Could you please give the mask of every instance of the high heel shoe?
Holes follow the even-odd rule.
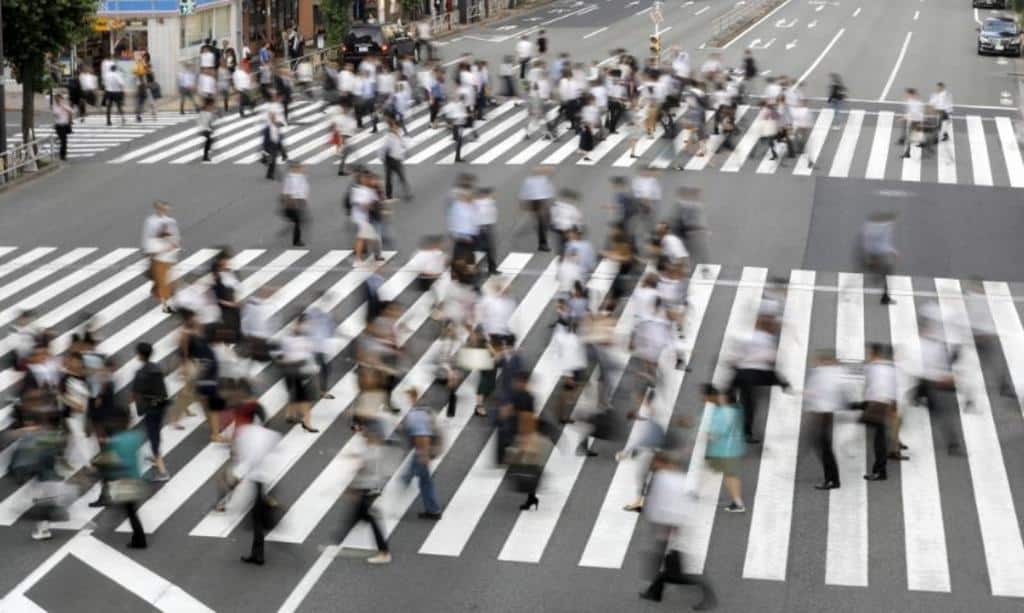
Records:
[[[311,433],[315,433],[319,432],[319,429],[316,429],[311,427],[304,423],[301,423],[302,428],[307,432]]]
[[[539,500],[535,495],[530,495],[526,501],[520,506],[520,510],[525,511],[531,509],[531,507],[535,509],[539,508]]]

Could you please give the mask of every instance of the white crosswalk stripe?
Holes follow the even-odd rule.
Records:
[[[91,116],[86,123],[77,122],[72,127],[72,131],[68,138],[68,157],[87,158],[95,155],[148,136],[169,127],[176,126],[189,121],[194,121],[195,116],[183,116],[177,113],[167,112],[159,112],[155,121],[151,114],[146,114],[141,122],[131,121],[123,126],[115,122],[114,126],[106,126],[100,116]],[[36,127],[35,138],[44,138],[55,136],[55,131],[51,125]],[[13,145],[21,142],[21,134],[10,137]]]
[[[734,565],[747,578],[785,582],[806,536],[799,529],[802,514],[825,509],[824,584],[868,588],[870,564],[905,564],[909,591],[955,592],[951,574],[960,560],[950,558],[945,536],[963,519],[943,516],[942,496],[970,496],[979,531],[957,537],[957,558],[980,559],[994,597],[1024,597],[1024,546],[1010,483],[1020,470],[1006,457],[988,391],[1000,385],[986,369],[969,326],[979,304],[991,314],[993,333],[1018,401],[1024,396],[1024,336],[1017,284],[986,281],[983,293],[967,298],[958,280],[889,278],[894,301],[883,313],[862,275],[795,270],[789,274],[776,365],[797,393],[772,388],[765,416],[765,443],[760,456],[745,459],[759,473],[749,503],[751,517]],[[624,569],[634,553],[640,515],[623,509],[640,492],[649,456],[630,456],[610,467],[613,442],[599,444],[598,458],[573,453],[582,436],[572,425],[553,433],[557,445],[545,460],[539,507],[533,511],[500,508],[508,470],[495,464],[497,435],[472,433],[474,398],[480,373],[471,373],[457,389],[458,409],[452,418],[438,420],[445,436],[429,470],[452,480],[441,518],[405,549],[409,555],[466,556],[484,527],[504,526],[492,559],[530,564],[549,564],[564,523],[585,521],[584,531],[573,530],[580,568]],[[833,430],[843,488],[829,492],[827,505],[810,508],[798,502],[805,482],[797,476],[804,384],[815,323],[834,327],[835,353],[843,364],[863,362],[870,321],[882,316],[901,374],[901,436],[913,457],[888,477],[901,483],[896,509],[879,508],[878,491],[861,479],[871,460],[864,429],[854,414],[836,416]],[[93,310],[101,328],[113,332],[101,343],[104,352],[127,360],[114,376],[117,388],[127,387],[135,367],[129,347],[140,338],[152,342],[158,362],[171,358],[177,335],[160,309],[142,308],[150,293],[136,249],[0,248],[0,318],[9,322],[19,307],[32,307],[34,321],[59,333],[54,347],[64,350],[84,310]],[[317,401],[311,415],[316,434],[291,425],[265,464],[269,490],[283,489],[284,517],[267,538],[283,543],[307,544],[332,530],[331,516],[356,476],[358,435],[347,433],[346,419],[360,392],[355,368],[336,368],[330,388],[336,398]],[[209,432],[199,417],[183,420],[184,430],[163,427],[163,450],[173,471],[170,481],[155,485],[138,509],[145,531],[180,538],[235,538],[252,505],[247,482],[238,488],[224,512],[212,511],[215,475],[229,459],[229,447],[204,441]],[[242,270],[241,299],[274,282],[271,310],[293,314],[317,286],[318,306],[339,314],[336,339],[328,346],[328,361],[342,357],[367,326],[360,290],[375,269],[349,266],[350,250],[327,251],[313,258],[304,250],[242,251],[231,262]],[[712,382],[726,389],[738,346],[753,333],[769,270],[701,265],[692,278],[682,351],[692,357],[702,344],[715,364]],[[557,295],[556,259],[540,254],[510,253],[501,265],[504,283],[520,299],[511,323],[519,346],[543,337],[536,359],[527,358],[537,412],[550,412],[548,400],[560,393],[560,354],[541,321],[548,319]],[[954,380],[969,479],[937,458],[929,410],[912,399],[922,360],[917,319],[934,300],[944,342],[959,348]],[[393,395],[400,412],[386,421],[384,435],[398,432],[409,409],[402,392],[414,387],[423,399],[434,382],[434,364],[441,343],[408,343],[414,336],[434,339],[430,316],[433,297],[412,287],[423,260],[389,253],[386,258],[404,262],[385,274],[382,298],[414,295],[399,322],[398,345],[417,348]],[[695,572],[702,572],[721,536],[715,530],[723,477],[704,465],[710,411],[705,409],[693,442],[687,479],[689,528],[679,536]],[[663,356],[661,383],[629,429],[626,447],[640,444],[650,427],[663,428],[687,406],[683,390],[696,384],[692,375],[674,367],[674,354]],[[406,536],[401,527],[415,517],[418,489],[405,485],[411,454],[407,450],[386,467],[384,488],[374,504],[386,538]],[[7,470],[14,446],[0,448],[0,528],[26,521],[37,491],[36,481],[12,485]],[[83,530],[111,511],[87,505],[99,495],[98,484],[81,491],[56,530]],[[275,427],[289,396],[275,370],[260,370],[261,402]],[[900,538],[887,542],[870,539],[869,522],[878,513],[903,517]],[[607,376],[618,398],[633,385],[625,341],[610,353],[621,369]],[[618,265],[602,260],[588,282],[592,302],[599,302],[611,289]],[[367,525],[356,525],[335,548],[374,549],[374,540]],[[205,249],[189,254],[173,269],[175,279],[208,263],[216,250]],[[573,414],[577,419],[593,405],[598,372],[588,372]],[[616,337],[628,338],[637,305],[631,295],[617,316]],[[343,437],[327,458],[314,451],[325,440]],[[18,379],[11,368],[0,372],[0,388],[9,388]],[[713,298],[729,312],[725,322],[710,316]],[[171,394],[183,387],[179,371],[166,376]],[[275,488],[302,466],[304,474],[287,488]],[[10,406],[0,411],[0,427],[12,422]],[[12,338],[2,337],[0,354],[12,349]],[[125,523],[104,530],[129,531]]]

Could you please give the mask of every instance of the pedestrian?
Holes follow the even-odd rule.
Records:
[[[495,231],[498,219],[498,210],[494,195],[494,190],[490,187],[479,187],[476,193],[475,206],[477,215],[478,247],[484,253],[489,275],[496,275],[498,270],[495,256],[497,240]]]
[[[549,210],[551,203],[555,196],[555,191],[550,179],[552,172],[550,167],[540,166],[534,169],[530,176],[526,178],[520,190],[519,197],[524,210],[528,211],[534,215],[536,223],[538,245],[537,250],[543,252],[550,251],[547,238]]]
[[[830,73],[829,78],[829,83],[827,103],[832,107],[834,111],[838,112],[842,104],[846,97],[846,88],[839,74],[837,73]]]
[[[181,306],[183,296],[179,295],[176,301],[179,305],[182,318],[182,325],[179,331],[177,345],[180,363],[180,369],[182,384],[175,398],[168,421],[175,429],[182,430],[186,427],[179,422],[182,418],[195,416],[190,407],[197,399],[195,386],[199,371],[200,365],[197,357],[192,354],[192,350],[201,342],[202,331],[198,316],[192,311]],[[193,284],[188,284],[181,294],[198,293]]]
[[[459,164],[463,161],[461,155],[464,135],[464,131],[470,123],[470,112],[462,95],[456,95],[449,102],[444,105],[442,114],[449,125],[451,130],[452,138],[455,144],[455,152],[454,161]],[[438,99],[432,96],[432,100]]]
[[[200,106],[195,96],[196,92],[196,77],[194,72],[189,65],[183,63],[179,71],[177,80],[179,99],[179,111],[181,115],[185,115],[185,105],[186,101],[190,102],[194,108],[197,114],[200,110]]]
[[[67,150],[68,136],[72,132],[73,114],[73,109],[65,100],[63,96],[59,94],[54,94],[53,103],[51,109],[54,119],[54,130],[58,138],[59,144],[59,159],[64,162],[67,158]]]
[[[287,153],[283,145],[281,131],[285,123],[281,114],[281,106],[278,101],[279,97],[275,95],[275,102],[269,105],[266,112],[265,123],[263,130],[263,160],[267,167],[266,179],[273,181],[276,177],[277,158],[280,157],[287,162]]]
[[[150,260],[149,273],[152,284],[152,294],[160,303],[165,313],[172,313],[170,302],[174,289],[170,276],[172,266],[177,261],[181,246],[180,232],[176,220],[169,215],[170,207],[165,201],[154,201],[154,212],[145,221],[142,239],[142,248]]]
[[[920,325],[921,363],[922,369],[914,395],[914,401],[923,399],[942,434],[949,456],[964,456],[962,437],[957,425],[958,417],[956,387],[953,372],[953,366],[959,356],[959,348],[950,349],[947,344],[942,322],[927,316],[930,311],[938,311],[939,307],[935,302],[922,304],[921,311],[922,315]],[[969,400],[964,410],[971,409]]]
[[[901,458],[898,439],[899,431],[899,420],[897,402],[899,391],[899,374],[892,361],[892,351],[890,346],[875,342],[869,349],[869,360],[864,373],[864,403],[862,420],[872,435],[871,439],[874,457],[871,471],[863,477],[869,481],[883,481],[887,479],[887,461],[890,456],[890,449],[895,449],[897,458]],[[889,442],[895,440],[895,445]]]
[[[470,184],[460,181],[461,185],[457,186],[453,193],[453,198],[448,208],[447,219],[449,233],[452,243],[452,255],[451,259],[453,264],[460,263],[467,266],[475,266],[474,250],[478,242],[479,224]]]
[[[923,127],[925,116],[925,106],[914,88],[906,88],[903,119],[904,125],[904,130],[899,140],[899,144],[904,146],[902,158],[910,158],[913,145],[921,146],[923,142]]]
[[[237,426],[238,431],[233,442],[233,448],[235,459],[235,480],[246,479],[253,483],[256,489],[252,508],[249,515],[253,536],[249,555],[241,557],[242,562],[259,566],[265,565],[265,533],[273,527],[277,503],[267,492],[273,478],[266,465],[275,447],[281,440],[281,436],[264,425],[256,425],[249,416],[245,421]],[[262,411],[257,402],[257,410]]]
[[[388,118],[388,131],[381,151],[381,155],[385,169],[385,196],[390,200],[393,196],[393,176],[396,176],[401,183],[405,200],[409,201],[413,199],[412,192],[404,171],[404,163],[407,147],[401,132],[399,123],[393,118]]]
[[[345,168],[347,158],[350,152],[351,145],[350,140],[356,133],[358,129],[350,104],[346,103],[342,103],[338,111],[333,115],[332,128],[332,137],[336,146],[339,157],[338,172],[338,176],[346,176],[348,173]]]
[[[387,541],[372,508],[375,499],[383,484],[383,477],[381,470],[382,438],[379,431],[379,425],[373,420],[357,416],[353,422],[353,428],[356,432],[355,438],[357,450],[354,455],[359,459],[359,466],[349,497],[351,509],[347,518],[343,521],[338,540],[348,534],[353,526],[360,521],[366,521],[370,526],[377,550],[376,554],[367,559],[367,563],[375,565],[389,564],[392,560]]]
[[[247,66],[244,63],[232,72],[232,80],[233,86],[238,95],[238,103],[239,117],[245,118],[245,109],[255,109],[251,96],[252,84],[252,80]]]
[[[133,69],[133,74],[136,80],[136,121],[141,123],[143,109],[148,103],[153,118],[156,122],[157,115],[154,92],[154,87],[156,83],[151,62],[150,57],[148,52],[142,52],[136,60]]]
[[[220,314],[220,326],[227,329],[233,342],[240,337],[240,306],[237,300],[236,295],[239,290],[240,285],[238,280],[231,268],[231,255],[229,249],[223,248],[215,257],[211,270],[213,278],[213,292]]]
[[[307,207],[309,196],[309,183],[303,166],[297,162],[293,162],[289,172],[284,179],[281,199],[282,203],[282,216],[291,224],[292,232],[292,247],[304,247],[305,245],[302,240],[302,228],[306,225]]]
[[[819,350],[814,366],[810,370],[804,392],[804,408],[813,415],[812,426],[814,434],[815,448],[824,469],[824,480],[813,487],[819,490],[836,489],[840,487],[840,476],[833,446],[834,417],[836,412],[846,408],[845,380],[847,376],[844,367],[840,365],[830,350]]]
[[[318,396],[316,392],[317,384],[316,380],[317,366],[313,351],[314,347],[306,331],[307,322],[304,315],[300,315],[288,331],[280,340],[280,359],[279,364],[285,376],[285,380],[289,395],[289,401],[286,407],[285,414],[287,423],[293,424],[298,423],[307,432],[313,433],[320,432],[309,423],[312,404]]]
[[[432,409],[418,402],[419,392],[415,387],[406,389],[406,396],[411,408],[406,417],[404,426],[412,448],[408,471],[403,477],[403,481],[407,486],[413,478],[417,479],[424,510],[417,516],[421,519],[436,520],[441,519],[441,509],[438,503],[430,465],[441,447],[441,435]]]
[[[895,304],[888,291],[888,277],[892,272],[895,262],[899,258],[899,253],[894,246],[895,214],[878,211],[870,215],[862,226],[857,242],[858,258],[862,268],[869,275],[877,277],[882,286],[881,305],[887,305]]]
[[[152,477],[152,481],[161,482],[166,481],[170,478],[160,451],[161,432],[169,396],[164,381],[164,374],[158,365],[150,361],[154,348],[148,343],[143,342],[136,345],[136,357],[142,363],[135,374],[131,388],[133,401],[139,414],[143,417],[147,439],[150,445],[153,465],[156,471]]]
[[[943,142],[948,141],[949,137],[947,126],[951,120],[953,109],[953,99],[951,94],[947,89],[944,83],[940,82],[936,84],[936,90],[929,99],[929,106],[939,113],[939,124],[936,139]]]
[[[326,295],[308,306],[303,313],[306,321],[305,332],[312,345],[313,353],[318,372],[318,385],[320,392],[320,398],[330,400],[336,398],[330,391],[329,381],[330,377],[330,365],[329,358],[330,344],[335,335],[336,324],[330,313],[321,306],[321,301],[325,299]]]
[[[210,154],[213,147],[214,139],[214,122],[216,118],[214,104],[211,100],[205,100],[202,109],[199,113],[197,119],[197,126],[204,139],[203,153],[202,162],[206,163],[211,162]]]
[[[106,75],[104,86],[106,94],[106,126],[112,126],[111,117],[112,108],[116,105],[121,121],[121,126],[125,125],[124,110],[123,112],[125,83],[123,78],[118,71],[118,65],[111,62],[109,71]]]
[[[545,436],[540,433],[535,408],[535,400],[529,386],[529,374],[524,371],[520,371],[515,374],[512,393],[509,399],[509,407],[515,419],[515,447],[509,451],[510,471],[518,490],[527,495],[526,500],[519,507],[521,511],[540,508],[537,494],[543,471],[543,463],[551,446]]]
[[[143,442],[143,435],[136,430],[129,428],[129,417],[126,411],[120,411],[118,417],[111,421],[113,431],[99,457],[108,485],[108,500],[110,504],[120,506],[130,524],[132,536],[127,546],[133,549],[147,549],[147,541],[145,532],[137,514],[136,506],[144,494],[139,463],[139,450]]]
[[[534,53],[534,47],[528,36],[524,34],[516,44],[516,58],[519,64],[519,79],[525,81],[527,77],[527,71],[532,61]]]
[[[778,341],[773,317],[758,314],[753,335],[743,343],[738,352],[738,357],[734,363],[734,377],[728,393],[739,401],[744,413],[744,432],[747,444],[755,444],[761,442],[753,433],[754,420],[759,410],[762,388],[781,385],[784,391],[789,390],[789,383],[776,371],[777,345]]]

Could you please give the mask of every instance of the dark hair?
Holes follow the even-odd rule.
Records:
[[[707,396],[718,395],[720,393],[713,383],[708,382],[708,383],[703,384],[702,389],[703,387],[703,395]]]
[[[152,355],[153,350],[152,345],[146,342],[141,342],[136,345],[136,353],[142,361],[148,362]]]

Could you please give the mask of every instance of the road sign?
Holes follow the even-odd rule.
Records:
[[[662,12],[661,11],[661,2],[656,2],[650,14],[651,19],[655,25],[660,25],[664,21]]]
[[[196,0],[179,0],[179,15],[186,16],[194,14],[196,6]]]

